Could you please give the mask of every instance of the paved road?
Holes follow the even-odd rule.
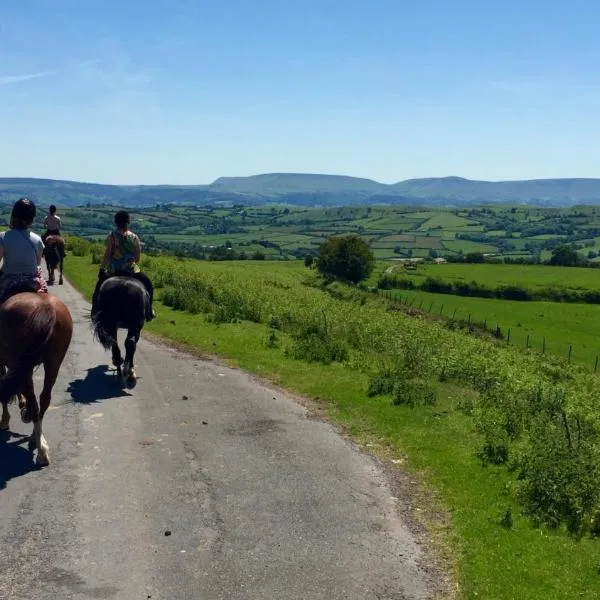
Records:
[[[89,305],[68,285],[51,289],[69,305],[75,322],[74,339],[61,373],[43,430],[50,446],[51,466],[37,471],[20,435],[31,432],[12,408],[11,433],[0,436],[0,599],[140,599],[167,600],[190,599],[429,599],[439,583],[428,571],[424,555],[408,528],[401,523],[390,487],[374,461],[356,451],[328,425],[310,417],[304,407],[261,384],[247,374],[146,341],[140,344],[137,357],[138,386],[123,392],[108,369],[109,355],[92,339],[87,318]]]

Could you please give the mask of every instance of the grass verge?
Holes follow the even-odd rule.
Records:
[[[558,600],[576,598],[590,599],[600,597],[600,543],[589,539],[576,540],[561,533],[533,527],[529,521],[521,516],[508,491],[510,476],[501,468],[483,467],[476,456],[480,443],[471,419],[455,408],[467,391],[447,385],[442,386],[437,406],[394,406],[388,398],[367,398],[367,377],[336,363],[327,366],[290,359],[284,353],[285,334],[277,333],[278,338],[271,346],[267,342],[269,330],[265,325],[243,321],[218,325],[207,322],[203,315],[193,315],[166,307],[157,302],[158,319],[147,327],[150,332],[203,352],[224,357],[232,364],[266,378],[278,385],[318,400],[327,417],[339,424],[357,441],[378,455],[401,462],[403,470],[423,484],[413,506],[415,514],[433,531],[436,550],[455,566],[460,598],[501,600],[550,598]],[[68,279],[90,298],[97,271],[88,257],[69,256],[66,262]],[[433,520],[432,512],[443,507],[449,520]]]

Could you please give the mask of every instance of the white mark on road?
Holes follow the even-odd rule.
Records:
[[[103,417],[103,413],[99,412],[101,413],[95,413],[86,418],[85,421],[92,421],[98,418]]]

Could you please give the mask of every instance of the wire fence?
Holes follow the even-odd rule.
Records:
[[[372,288],[376,294],[398,304],[411,308],[418,309],[426,313],[442,317],[449,322],[475,330],[485,331],[497,339],[515,347],[538,351],[543,355],[548,354],[564,358],[570,363],[575,361],[588,367],[597,373],[600,363],[600,353],[591,353],[587,351],[575,356],[573,344],[569,343],[557,344],[543,336],[534,336],[534,334],[520,331],[520,327],[510,327],[499,324],[493,319],[477,320],[469,310],[461,311],[457,308],[445,307],[443,302],[439,302],[422,299],[403,294],[397,290],[385,290],[377,288]]]

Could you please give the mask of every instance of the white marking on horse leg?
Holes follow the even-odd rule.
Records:
[[[2,403],[2,416],[0,422],[0,430],[9,430],[10,416],[8,409],[7,403]]]
[[[47,466],[49,463],[49,448],[44,436],[42,432],[42,421],[38,421],[34,423],[33,430],[36,442],[37,452],[36,464],[39,466]]]

